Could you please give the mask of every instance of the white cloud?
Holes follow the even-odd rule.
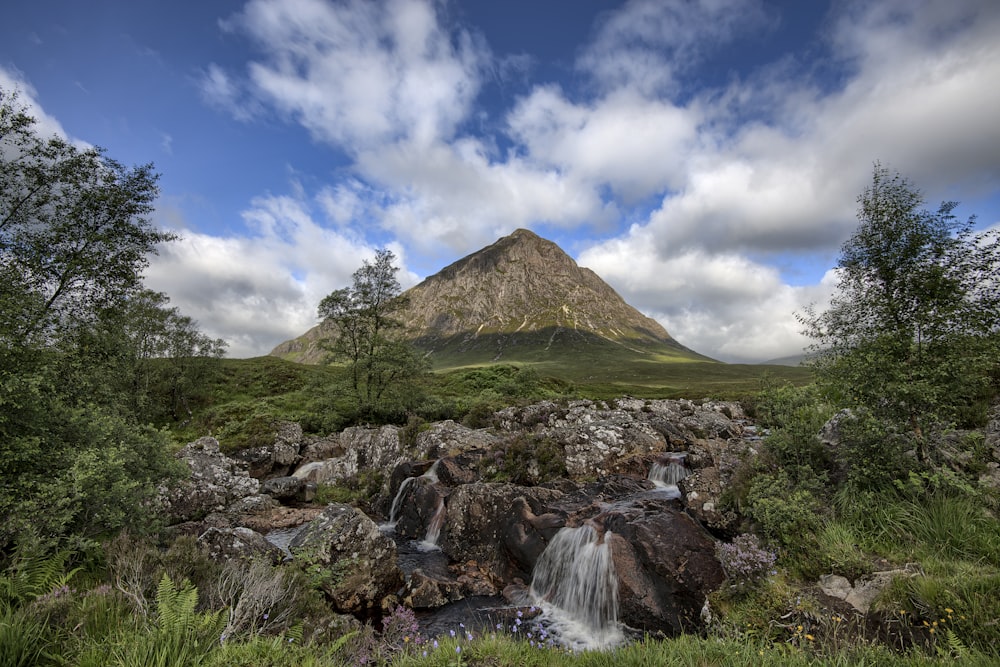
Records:
[[[152,263],[149,280],[213,334],[231,338],[233,356],[261,353],[310,327],[319,298],[347,282],[362,258],[374,252],[371,239],[388,237],[400,258],[448,259],[476,250],[519,226],[608,232],[627,220],[632,228],[586,248],[580,258],[642,310],[658,318],[681,342],[705,354],[729,360],[759,360],[795,353],[805,343],[793,314],[810,302],[825,303],[831,282],[792,287],[775,266],[833,253],[854,227],[855,196],[866,186],[875,159],[901,172],[925,190],[933,207],[937,199],[994,196],[1000,177],[1000,126],[993,117],[1000,104],[1000,4],[990,1],[836,3],[826,24],[825,67],[815,69],[798,53],[754,72],[733,75],[723,89],[697,89],[697,67],[745,30],[770,31],[777,20],[761,3],[732,0],[635,0],[601,16],[592,42],[580,49],[576,69],[590,87],[541,80],[506,110],[476,106],[490,77],[530,76],[526,57],[497,57],[474,31],[450,22],[446,4],[417,0],[251,0],[222,27],[252,41],[258,55],[238,69],[208,63],[199,83],[204,100],[246,122],[273,111],[307,129],[313,138],[347,156],[351,165],[311,194],[292,186],[293,196],[255,198],[243,218],[254,235],[221,237],[191,232]],[[0,69],[0,86],[19,87],[48,129],[63,131],[34,104],[34,92],[18,74]]]
[[[824,308],[832,289],[832,273],[828,272],[819,285],[796,288],[784,283],[776,269],[734,254],[710,254],[701,250],[690,250],[665,259],[657,254],[646,229],[636,227],[625,238],[590,248],[581,254],[579,262],[602,276],[633,305],[660,322],[672,336],[687,347],[724,361],[754,363],[801,353],[809,343],[794,315],[812,303]]]
[[[349,285],[362,260],[374,258],[375,248],[348,232],[328,229],[314,219],[309,201],[289,197],[276,196],[256,198],[243,216],[255,234],[247,237],[220,237],[184,231],[180,240],[163,247],[146,272],[147,286],[170,295],[172,304],[198,321],[203,331],[212,336],[226,338],[230,344],[229,355],[237,357],[265,354],[278,343],[302,334],[317,322],[316,309],[320,300],[332,290]],[[408,285],[414,283],[414,277],[403,268],[400,281]],[[169,218],[169,211],[159,211],[160,219]],[[403,254],[397,246],[393,246],[398,256]]]
[[[606,184],[627,201],[634,201],[648,195],[681,186],[685,172],[684,158],[690,154],[697,139],[698,114],[692,110],[677,107],[667,101],[648,99],[628,89],[615,91],[591,104],[575,104],[566,99],[559,89],[550,86],[535,89],[529,97],[521,100],[507,117],[511,134],[527,148],[529,158],[542,165],[550,165],[590,184],[593,189]]]
[[[459,31],[452,35],[439,24],[436,5],[416,0],[394,0],[376,3],[360,0],[332,3],[319,0],[251,0],[241,12],[224,23],[230,29],[247,33],[264,53],[264,58],[248,63],[248,84],[254,94],[297,120],[320,140],[330,142],[350,152],[362,147],[404,139],[424,144],[451,137],[468,114],[477,92],[487,53],[468,32]],[[226,96],[229,92],[228,79],[216,75],[209,78]]]
[[[707,52],[721,47],[739,31],[766,30],[772,23],[758,0],[631,0],[622,8],[612,13],[601,23],[594,41],[583,51],[577,66],[592,75],[602,90],[634,89],[648,96],[674,92],[679,85],[678,78],[704,58]]]
[[[8,95],[17,94],[17,103],[25,108],[28,114],[36,120],[36,129],[41,136],[55,136],[72,141],[81,148],[86,148],[90,145],[71,139],[57,119],[45,112],[38,100],[38,93],[19,70],[6,68],[0,64],[0,88]]]
[[[777,270],[745,258],[748,251],[759,257],[783,253],[831,253],[855,229],[855,199],[869,180],[875,159],[907,175],[925,190],[932,208],[938,199],[995,193],[1000,176],[1000,130],[993,113],[1000,103],[1000,43],[994,38],[1000,28],[1000,11],[995,3],[930,3],[934,9],[902,3],[857,4],[837,18],[836,55],[850,65],[843,86],[829,90],[800,77],[788,78],[785,66],[767,70],[724,91],[706,91],[690,107],[703,110],[696,140],[676,160],[685,165],[681,185],[664,197],[659,207],[626,234],[590,248],[580,258],[619,289],[627,300],[660,319],[681,342],[709,355],[730,360],[756,360],[793,354],[803,342],[792,314],[810,302],[824,303],[833,283],[801,288],[784,284]],[[573,146],[577,137],[570,134],[560,139]],[[743,114],[749,110],[757,120],[748,123]]]

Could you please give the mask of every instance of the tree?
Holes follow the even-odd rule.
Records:
[[[377,251],[374,263],[364,260],[362,267],[354,273],[352,286],[334,291],[321,301],[318,308],[319,317],[334,328],[336,336],[329,347],[333,361],[345,361],[349,369],[351,390],[360,414],[370,416],[385,404],[390,395],[399,396],[403,384],[423,372],[425,366],[418,352],[399,335],[402,325],[394,316],[408,305],[408,299],[400,293],[401,288],[396,276],[398,268],[393,265],[395,257],[391,251],[385,249]]]
[[[841,403],[865,408],[879,418],[911,431],[921,447],[925,428],[937,422],[969,420],[990,390],[991,374],[996,370],[1000,319],[1000,235],[997,231],[974,233],[974,217],[962,223],[952,213],[957,204],[944,201],[936,212],[922,210],[923,197],[907,180],[876,163],[872,183],[859,197],[858,228],[843,246],[838,266],[839,282],[829,309],[819,314],[809,308],[801,318],[806,334],[814,339],[815,364],[820,384]]]
[[[88,318],[141,287],[141,273],[158,244],[174,239],[172,234],[156,229],[147,217],[158,193],[157,178],[150,164],[129,169],[109,158],[98,148],[81,149],[58,137],[43,138],[36,133],[30,116],[0,91],[0,149],[3,161],[0,182],[0,300],[5,313],[0,328],[0,340],[19,346],[33,339],[45,341],[74,319]]]
[[[47,544],[71,542],[81,544],[125,526],[142,531],[154,522],[156,488],[174,468],[165,434],[145,424],[149,415],[148,362],[153,356],[215,352],[219,345],[198,336],[191,321],[166,306],[165,296],[143,290],[141,274],[158,245],[175,237],[156,228],[149,219],[157,192],[157,176],[150,165],[128,168],[106,157],[100,148],[80,148],[59,137],[43,137],[16,97],[0,89],[0,480],[0,560],[13,543],[33,534]]]

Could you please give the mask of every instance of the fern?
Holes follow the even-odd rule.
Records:
[[[157,586],[156,609],[156,625],[151,632],[127,638],[115,653],[115,664],[121,667],[175,667],[200,665],[219,644],[219,638],[226,621],[224,611],[197,613],[198,590],[186,579],[179,588],[165,573]]]
[[[945,640],[944,645],[940,644],[936,645],[936,650],[941,657],[947,657],[959,660],[964,660],[969,658],[971,654],[969,649],[954,632],[950,627],[945,633]]]
[[[66,566],[72,554],[68,549],[50,554],[32,553],[20,548],[14,556],[12,566],[0,576],[0,603],[11,608],[17,608],[34,600],[39,597],[68,584],[79,568],[66,572]]]

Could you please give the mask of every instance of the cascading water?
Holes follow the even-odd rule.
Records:
[[[427,531],[421,547],[425,549],[438,549],[437,542],[446,517],[446,506],[443,497],[439,499],[438,505],[433,516],[428,524]]]
[[[609,530],[602,537],[592,525],[586,524],[576,528],[562,528],[551,541],[536,563],[529,593],[533,603],[542,609],[542,622],[562,643],[576,650],[603,649],[613,647],[624,639],[617,621],[617,579],[607,538],[612,535]]]
[[[687,477],[689,473],[683,462],[683,455],[671,455],[666,459],[666,463],[654,462],[651,467],[649,472],[648,477],[658,487],[679,498],[681,494],[678,485],[679,482]]]
[[[395,528],[398,518],[399,511],[403,497],[408,489],[419,477],[408,477],[401,483],[396,495],[393,500],[390,510],[389,519],[387,523],[379,525],[382,530],[391,531]]]
[[[407,478],[400,485],[391,505],[389,519],[387,523],[381,525],[380,529],[386,532],[394,531],[399,518],[399,513],[402,507],[403,500],[410,488],[414,484],[433,484],[438,482],[437,470],[441,459],[437,459],[426,472],[421,475]],[[438,549],[437,542],[446,517],[446,507],[443,498],[439,498],[437,507],[428,524],[424,540],[419,543],[419,548],[425,551]]]

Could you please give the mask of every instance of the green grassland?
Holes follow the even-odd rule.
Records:
[[[764,379],[801,386],[811,381],[810,369],[801,367],[731,364],[661,356],[655,359],[633,355],[581,354],[514,363],[481,363],[449,367],[442,361],[440,369],[427,374],[412,390],[420,395],[404,408],[386,417],[388,421],[404,421],[409,413],[431,420],[439,418],[462,419],[474,405],[491,401],[524,401],[545,398],[585,398],[604,400],[626,395],[642,398],[712,398],[737,400],[758,392]],[[209,433],[219,438],[226,450],[257,444],[256,439],[269,437],[272,422],[277,419],[301,422],[307,432],[332,432],[353,423],[343,366],[303,364],[267,356],[247,359],[200,359],[199,381],[186,401],[187,410],[163,419],[159,425],[170,428],[178,441],[185,442]]]

